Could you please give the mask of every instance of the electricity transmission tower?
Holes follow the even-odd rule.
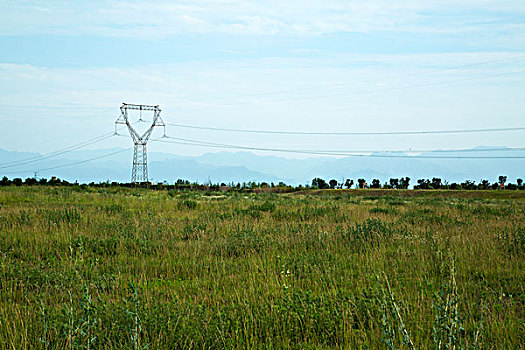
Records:
[[[117,124],[125,124],[127,127],[134,143],[134,151],[131,183],[137,183],[148,182],[147,155],[147,150],[146,146],[155,126],[160,126],[164,127],[164,136],[165,134],[165,124],[160,115],[161,110],[159,106],[130,104],[123,103],[121,107],[120,106],[121,113],[115,123],[115,135],[117,132]],[[144,121],[142,118],[142,111],[153,111],[153,119],[150,127],[141,135],[134,129],[129,120],[128,111],[131,110],[138,110],[140,114],[139,121]]]

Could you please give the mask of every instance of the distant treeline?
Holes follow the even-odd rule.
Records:
[[[481,180],[478,184],[475,181],[467,180],[461,183],[449,183],[440,178],[424,179],[418,179],[417,184],[413,186],[413,189],[437,189],[468,190],[494,190],[498,189],[519,190],[524,190],[523,179],[517,179],[516,184],[511,183],[507,183],[507,176],[499,176],[498,181],[493,183],[488,180]],[[404,177],[400,178],[391,178],[389,181],[382,184],[379,179],[373,179],[370,184],[363,178],[358,179],[356,184],[351,178],[343,182],[339,182],[333,178],[327,182],[320,178],[313,178],[311,187],[321,189],[354,188],[397,189],[408,189],[410,185],[410,177]]]
[[[366,179],[360,178],[355,182],[351,178],[340,182],[334,179],[327,181],[321,178],[314,178],[310,184],[294,186],[281,182],[277,183],[257,182],[252,181],[239,183],[208,183],[202,184],[180,179],[172,184],[166,182],[154,183],[140,183],[142,184],[113,182],[106,181],[97,183],[93,182],[80,184],[76,182],[72,183],[55,177],[48,179],[27,178],[24,180],[20,178],[10,179],[4,176],[0,181],[0,186],[74,186],[82,188],[97,187],[145,187],[155,189],[182,190],[240,191],[249,191],[260,192],[264,191],[281,192],[290,192],[307,189],[350,189],[355,188],[364,189],[368,188],[381,189],[408,189],[410,185],[410,177],[392,178],[383,184],[377,179],[373,179],[369,184]],[[466,190],[495,190],[499,189],[516,190],[525,190],[522,178],[516,179],[516,184],[507,182],[507,176],[499,176],[498,181],[492,183],[488,180],[482,180],[478,183],[468,180],[461,183],[449,183],[439,178],[425,179],[419,179],[412,189],[420,189],[424,190],[437,189]]]

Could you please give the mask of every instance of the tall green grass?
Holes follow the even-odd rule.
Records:
[[[279,195],[185,193],[134,189],[95,189],[84,192],[61,188],[8,187],[0,189],[0,348],[86,349],[225,348],[414,348],[421,349],[518,348],[525,344],[525,233],[525,203],[511,198],[458,198],[419,196],[394,197]]]

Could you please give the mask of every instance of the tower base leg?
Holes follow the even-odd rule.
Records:
[[[135,144],[134,147],[132,174],[131,183],[139,183],[148,182],[147,156],[146,144]]]

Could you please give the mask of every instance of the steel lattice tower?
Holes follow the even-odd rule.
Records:
[[[155,126],[163,126],[165,134],[165,124],[160,115],[161,110],[159,106],[130,104],[123,103],[121,107],[120,106],[121,113],[115,123],[115,134],[117,131],[117,124],[125,124],[128,128],[130,134],[134,143],[134,151],[131,183],[139,183],[148,182],[147,151],[147,143],[152,133]],[[139,121],[142,121],[142,111],[153,111],[153,118],[151,126],[141,135],[135,130],[129,121],[128,114],[128,110],[137,110],[141,112]]]

